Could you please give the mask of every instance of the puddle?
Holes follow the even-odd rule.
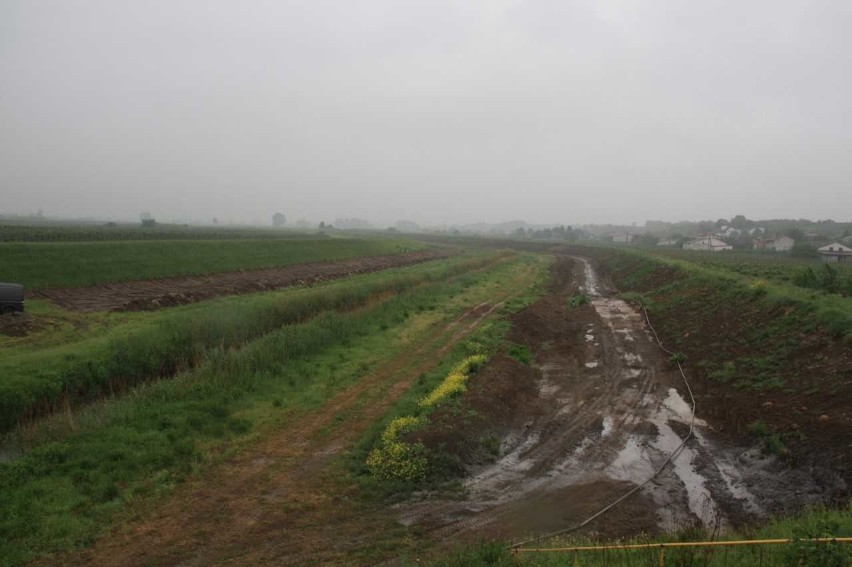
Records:
[[[607,416],[603,419],[602,426],[601,437],[604,438],[608,437],[613,431],[614,420],[611,416]]]
[[[663,406],[671,412],[673,417],[682,422],[688,425],[692,422],[692,411],[691,407],[675,388],[669,388],[667,396],[663,402]],[[696,417],[693,423],[697,426],[707,427],[706,421]]]
[[[638,484],[644,481],[654,473],[654,468],[646,454],[645,450],[639,439],[635,436],[630,436],[625,445],[606,469],[605,474],[613,479],[630,481]]]
[[[599,362],[595,361],[593,362],[588,362],[584,364],[585,367],[591,369],[596,368],[599,366]]]
[[[599,296],[601,293],[597,276],[589,261],[583,258],[575,257],[574,259],[579,261],[583,264],[584,274],[584,283],[580,288],[587,294],[593,296]]]
[[[637,365],[641,363],[642,359],[641,355],[636,354],[628,352],[622,353],[623,358],[628,365]]]
[[[688,443],[672,461],[673,470],[686,490],[689,510],[706,525],[710,525],[717,521],[722,515],[707,486],[707,479],[697,472],[694,463],[696,453]],[[683,441],[667,423],[657,423],[658,429],[658,437],[650,444],[662,453],[668,455],[675,451]]]

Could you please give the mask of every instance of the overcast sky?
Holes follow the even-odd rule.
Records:
[[[852,1],[699,1],[442,0],[160,1],[0,0],[0,212],[129,218],[149,210],[156,218],[268,222],[273,211],[314,221],[357,216],[384,225],[403,218],[429,224],[522,219],[535,223],[641,223],[645,220],[714,219],[742,213],[752,218],[852,218]]]

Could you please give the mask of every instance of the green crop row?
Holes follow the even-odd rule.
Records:
[[[58,287],[82,287],[114,282],[225,272],[246,269],[277,267],[310,262],[340,260],[363,256],[392,254],[422,248],[422,245],[399,239],[372,239],[335,238],[302,240],[255,240],[129,241],[107,242],[41,243],[0,243],[0,263],[3,281],[22,283],[27,289]]]
[[[493,255],[453,259],[364,276],[313,288],[262,294],[183,307],[153,315],[142,322],[134,322],[118,327],[108,336],[56,347],[6,352],[0,364],[0,431],[52,411],[65,402],[73,403],[123,389],[143,381],[172,374],[192,366],[209,351],[233,348],[285,325],[308,319],[324,311],[343,311],[365,306],[374,296],[388,292],[399,293],[423,283],[441,281],[495,262],[500,257]]]

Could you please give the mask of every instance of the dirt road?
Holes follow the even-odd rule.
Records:
[[[536,385],[535,399],[514,394],[513,422],[519,424],[503,438],[499,460],[486,466],[473,467],[465,482],[467,499],[447,501],[438,498],[398,505],[397,514],[402,524],[421,526],[441,540],[470,536],[516,538],[573,527],[650,477],[685,438],[692,416],[680,375],[659,348],[638,311],[615,296],[586,259],[561,257],[556,264],[556,281],[552,293],[514,318],[513,340],[526,344],[535,355]],[[723,446],[712,426],[701,419],[701,407],[696,418],[696,436],[661,475],[615,509],[589,525],[587,532],[613,537],[699,526],[716,530],[819,499],[819,491],[806,472],[793,469],[753,447]],[[582,290],[590,301],[582,307],[570,307],[567,299]],[[501,374],[512,375],[511,367],[486,371],[484,380],[499,381]]]
[[[31,297],[48,299],[67,309],[79,311],[133,311],[152,310],[204,300],[219,296],[266,291],[297,285],[304,285],[392,268],[407,266],[452,255],[446,250],[432,249],[392,255],[364,257],[335,261],[299,264],[284,267],[211,274],[200,276],[164,278],[153,280],[122,282],[82,288],[47,289],[34,292]]]

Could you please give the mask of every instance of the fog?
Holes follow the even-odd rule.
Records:
[[[138,219],[142,210],[164,219],[268,223],[273,212],[315,221],[356,216],[384,226],[402,218],[429,225],[520,219],[535,223],[641,223],[645,220],[710,219],[733,216],[852,219],[852,88],[852,4],[845,1],[700,2],[531,0],[527,1],[153,1],[3,0],[0,9],[0,212]]]

